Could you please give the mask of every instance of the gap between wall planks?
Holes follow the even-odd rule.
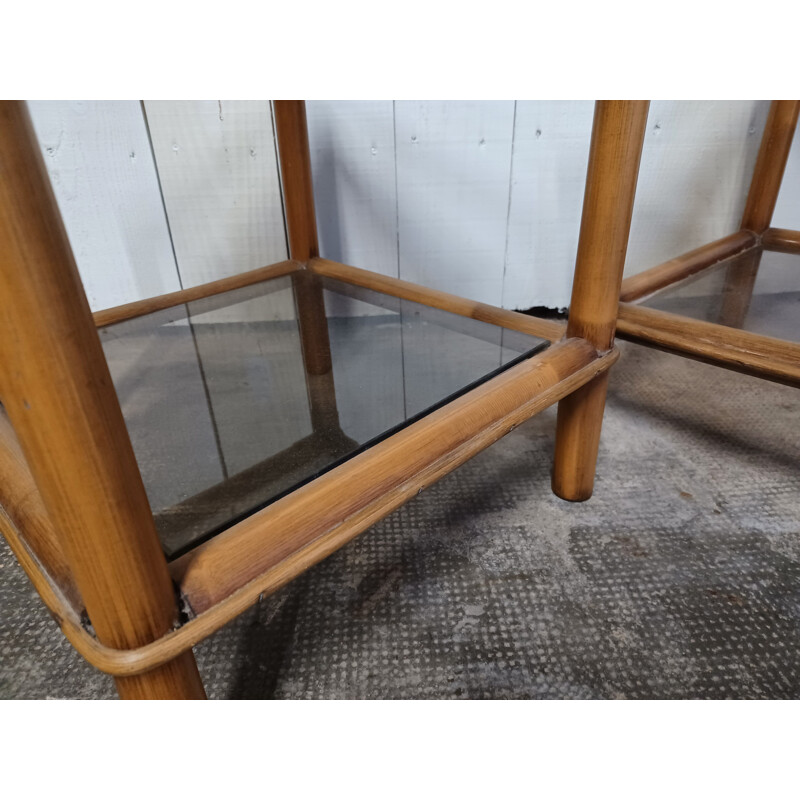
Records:
[[[159,189],[158,179],[140,103],[136,101],[32,101],[28,105],[47,170],[92,310],[116,306],[130,301],[164,294],[181,288]]]
[[[511,308],[567,306],[580,218],[580,200],[590,132],[591,103],[519,101],[515,104],[309,101],[308,112],[322,254],[329,259],[371,268],[386,275],[436,284],[437,288]],[[119,103],[73,103],[35,102],[32,108],[49,172],[94,310],[180,289],[141,105],[133,100]],[[202,103],[145,103],[184,287],[285,259],[285,241],[268,100],[236,103],[214,100]],[[768,105],[765,101],[694,103],[659,101],[651,105],[626,270],[628,276],[736,230]],[[800,214],[800,148],[794,147],[775,217],[775,227],[791,227]],[[457,268],[443,248],[471,251]],[[425,189],[430,207],[414,200]]]
[[[270,101],[145,101],[144,107],[182,285],[187,288],[285,260],[287,252]],[[286,302],[269,303],[265,299],[260,305],[260,313],[267,304],[274,319],[293,319],[293,306]],[[240,308],[226,314],[220,311],[213,316],[216,323],[225,320],[237,321],[251,309]]]
[[[681,102],[654,101],[650,108],[640,170],[624,277],[630,276],[730,234],[738,230],[769,107],[769,101]]]

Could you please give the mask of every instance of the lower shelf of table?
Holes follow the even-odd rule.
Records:
[[[79,603],[75,604],[55,581],[42,554],[42,538],[57,545],[58,535],[48,525],[31,476],[22,470],[13,471],[15,496],[26,499],[14,507],[15,515],[0,514],[0,527],[36,588],[73,645],[96,667],[113,675],[136,675],[158,666],[185,652],[253,604],[260,596],[275,591],[521,423],[605,372],[618,358],[616,349],[600,355],[583,339],[567,339],[512,366],[274,502],[185,554],[170,567],[190,620],[155,642],[133,650],[117,650],[101,645],[86,628]],[[13,441],[1,441],[0,467],[9,464],[7,449],[13,450]],[[37,518],[36,542],[29,537],[31,519]]]
[[[165,551],[174,558],[457,397],[550,345],[548,340],[304,270],[99,328],[104,348]]]
[[[673,284],[643,300],[642,306],[782,340],[800,343],[800,255],[771,251],[756,247],[745,252],[723,260],[686,279]]]
[[[621,337],[782,383],[800,386],[800,254],[774,251],[756,246],[717,262],[648,296],[637,304],[620,303],[617,334]]]

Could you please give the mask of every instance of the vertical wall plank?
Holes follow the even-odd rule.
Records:
[[[392,101],[312,101],[306,103],[321,255],[395,277],[398,273],[396,169],[394,131],[394,105]],[[359,441],[367,441],[404,418],[405,392],[403,370],[403,348],[394,328],[397,319],[380,308],[330,292],[325,292],[326,311],[332,318],[329,332],[340,424],[345,433]],[[348,324],[348,317],[385,315],[383,326],[377,319],[371,338],[359,335],[362,328]],[[365,397],[371,413],[363,414]]]
[[[552,102],[548,101],[518,101],[516,110],[505,275],[503,287],[503,307],[523,309],[534,305],[562,309],[568,305],[576,256],[593,114],[593,103],[589,101]]]
[[[306,104],[321,253],[327,258],[396,277],[398,273],[397,244],[397,197],[395,176],[394,114],[392,101],[361,102],[311,101]]]
[[[402,101],[395,104],[397,155],[398,231],[401,278],[497,305],[501,303],[509,193],[514,106],[512,101],[426,102]]]
[[[396,168],[394,134],[394,105],[392,101],[310,101],[306,103],[320,250],[324,257],[396,277],[398,273]],[[374,315],[377,309],[334,294],[326,294],[326,308],[332,316]]]
[[[322,252],[332,258],[517,309],[537,305],[563,307],[568,302],[584,177],[591,103],[522,102],[489,102],[324,102],[307,104]],[[92,307],[96,309],[180,288],[141,105],[135,101],[74,103],[32,102],[31,109],[48,168]],[[267,101],[239,102],[147,102],[146,107],[183,285],[188,286],[285,258],[286,249],[271,117]],[[768,106],[768,102],[661,102],[652,104],[625,274],[631,274],[734,230],[742,208]],[[792,152],[774,222],[789,228],[800,225],[800,144]],[[276,309],[273,316],[284,318],[290,312]]]
[[[29,106],[52,184],[91,307],[96,310],[176,290],[180,287],[143,115],[139,101],[33,101]]]
[[[796,130],[781,187],[772,223],[773,227],[785,228],[795,230],[800,230],[800,124]]]
[[[146,101],[145,107],[180,274],[185,288],[285,259],[287,254],[271,115],[269,101],[213,101]]]

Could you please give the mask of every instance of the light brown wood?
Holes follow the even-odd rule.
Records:
[[[556,446],[552,482],[553,492],[560,498],[574,502],[588,500],[593,492],[597,459],[599,451],[600,430],[603,418],[609,377],[607,372],[583,386],[559,403],[556,431]]]
[[[307,128],[305,102],[293,100],[289,101],[273,101],[275,125],[281,171],[281,178],[287,226],[290,258],[305,262],[319,255],[312,179]]]
[[[761,235],[770,225],[784,173],[800,111],[800,101],[792,100],[774,100],[771,105],[767,119],[741,223],[741,228],[750,230]]]
[[[25,104],[2,101],[0,108],[0,289],[0,396],[13,426],[99,640],[110,648],[136,648],[163,636],[177,622],[177,609],[169,573],[157,538],[147,499],[93,320],[47,176]],[[119,679],[117,684],[121,697],[203,697],[202,685],[190,653],[174,665],[165,665],[136,680]]]
[[[42,502],[40,495],[4,409],[0,406],[0,506],[17,529],[25,531],[25,540],[33,555],[42,565],[43,569],[73,606],[78,610],[84,607],[62,548]]]
[[[73,645],[85,658],[87,654],[125,653],[130,651],[106,647],[84,629],[80,617],[82,605],[75,605],[68,597],[64,595],[45,565],[40,561],[25,540],[21,532],[2,506],[0,506],[0,531],[18,562],[25,572],[53,618]],[[147,664],[148,669],[158,664]]]
[[[581,337],[602,352],[611,347],[614,339],[616,315],[649,105],[647,101],[601,101],[596,103],[578,249],[566,337]],[[552,487],[555,494],[566,500],[581,501],[591,497],[603,416],[607,379],[602,377],[559,402]]]
[[[633,302],[694,274],[738,253],[745,251],[758,245],[758,237],[750,231],[741,230],[691,251],[637,274],[624,279],[621,285],[620,300],[624,302]]]
[[[762,138],[739,233],[710,244],[625,281],[621,295],[623,301],[636,300],[739,252],[741,256],[728,266],[717,325],[657,310],[632,306],[625,302],[620,303],[618,331],[620,337],[744,373],[795,386],[800,385],[800,345],[739,330],[747,315],[763,249],[800,254],[800,232],[769,228],[800,113],[800,101],[772,101]]]
[[[800,254],[800,231],[784,229],[770,228],[762,235],[762,245],[764,249],[772,251],[794,254]]]
[[[17,556],[29,574],[38,575],[34,583],[71,644],[95,667],[112,675],[135,676],[175,659],[250,607],[261,596],[275,592],[313,565],[327,557],[371,525],[529,417],[608,370],[618,357],[616,348],[597,358],[592,348],[579,339],[557,344],[545,353],[516,366],[455,402],[461,403],[471,399],[478,402],[469,416],[489,413],[476,436],[463,442],[457,449],[437,459],[402,484],[368,502],[364,498],[354,514],[328,514],[328,524],[320,527],[318,514],[326,507],[319,505],[315,515],[306,493],[294,492],[258,514],[261,531],[253,531],[253,517],[231,529],[228,534],[235,536],[237,531],[269,539],[279,531],[278,523],[287,517],[286,505],[294,506],[287,512],[297,522],[296,536],[284,528],[283,536],[294,540],[295,548],[289,548],[290,554],[229,593],[215,605],[155,642],[134,649],[122,650],[106,647],[80,627],[80,620],[24,549]],[[201,598],[217,593],[219,583],[207,559],[200,563],[193,562],[193,556],[205,551],[208,544],[173,564],[176,580],[190,575],[202,589],[194,602],[202,608]],[[324,495],[338,497],[353,478],[353,468],[360,474],[364,466],[356,463],[358,456],[304,487],[308,492],[313,486]],[[512,400],[509,390],[523,403],[501,419],[496,419],[496,390],[502,390],[504,402]],[[433,414],[409,427],[404,433],[415,431],[415,439]],[[547,387],[554,370],[567,376]],[[502,388],[497,381],[512,378],[510,387]],[[20,540],[9,537],[13,549]],[[434,413],[446,414],[448,407]],[[429,429],[423,439],[431,438]],[[4,521],[0,513],[0,529]]]
[[[318,241],[305,105],[304,101],[277,101],[273,103],[281,173],[281,179],[290,254],[294,258],[305,262],[318,255]],[[303,272],[293,277],[293,290],[304,364],[312,426],[316,431],[339,427],[327,320],[322,289],[313,275]]]
[[[204,697],[191,647],[252,604],[260,595],[277,589],[535,413],[603,376],[619,354],[581,338],[562,339],[564,327],[378,276],[359,277],[360,271],[318,259],[304,104],[286,101],[274,104],[292,259],[348,273],[343,280],[376,289],[375,281],[392,281],[390,294],[559,342],[545,353],[527,359],[189,552],[172,567],[183,596],[198,615],[179,628],[172,584],[94,325],[110,324],[275,276],[255,273],[220,282],[91,315],[23,105],[10,103],[0,105],[0,239],[11,244],[0,255],[0,286],[5,302],[0,313],[0,393],[38,486],[51,529],[45,532],[61,547],[98,637],[91,636],[82,626],[78,611],[8,513],[0,511],[0,527],[70,641],[96,666],[115,675],[121,697]],[[296,262],[272,266],[294,275],[308,375],[317,392],[327,392],[331,361],[318,331],[325,330],[321,288]],[[13,479],[26,478],[18,468]]]
[[[303,268],[302,264],[294,261],[284,261],[243,273],[174,292],[94,312],[93,317],[96,326],[101,327],[148,314],[160,310],[176,306],[271,279],[294,273]]]
[[[800,344],[777,339],[640,306],[621,303],[619,309],[617,335],[621,338],[649,345],[660,349],[784,384],[800,387]]]
[[[67,597],[63,595],[42,563],[38,560],[9,516],[0,506],[0,531],[53,618],[74,648],[95,667],[120,678],[116,683],[130,698],[157,699],[175,699],[171,688],[176,682],[184,684],[187,672],[196,672],[193,657],[189,651],[194,644],[187,639],[174,641],[166,637],[139,648],[120,650],[105,646],[84,629],[80,614]],[[198,684],[195,691],[202,692],[202,684]],[[131,676],[142,676],[133,681]],[[167,670],[161,669],[166,664]]]
[[[518,312],[506,310],[417,285],[409,282],[320,258],[314,258],[309,263],[309,269],[318,274],[446,311],[555,342],[563,338],[566,326],[557,322],[532,317]]]
[[[346,521],[362,517],[365,521],[359,530],[376,521],[423,487],[433,482],[534,414],[564,393],[565,383],[573,374],[596,362],[595,350],[583,340],[567,340],[503,373],[303,487],[189,553],[175,565],[182,589],[194,610],[201,613],[304,546]],[[579,383],[592,376],[583,374]]]

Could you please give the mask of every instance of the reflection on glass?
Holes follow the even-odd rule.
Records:
[[[546,341],[335,280],[304,274],[275,279],[102,328],[100,335],[166,553],[172,557],[253,512],[517,361],[545,348]],[[325,310],[325,324],[312,314],[315,296]]]
[[[730,258],[689,278],[663,290],[643,302],[644,306],[777,338],[796,342],[800,341],[800,256],[756,249]]]

